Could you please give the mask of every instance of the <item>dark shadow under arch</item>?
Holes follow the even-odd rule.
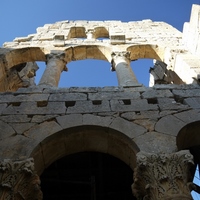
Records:
[[[71,128],[58,132],[50,136],[45,139],[37,146],[35,148],[30,156],[34,158],[35,162],[35,168],[39,176],[49,165],[50,165],[57,160],[63,157],[71,154],[83,152],[88,151],[99,152],[111,155],[119,159],[128,165],[133,170],[136,165],[136,153],[139,152],[139,148],[137,146],[132,140],[122,133],[115,130],[104,127],[94,126],[78,126],[80,127]]]
[[[157,59],[155,60],[163,61],[164,57],[164,50],[166,50],[162,47],[158,47],[157,45],[146,44],[142,45],[139,45],[135,44],[137,45],[132,45],[127,48],[128,49],[126,50],[131,52],[130,57],[131,60],[134,60],[142,58]]]
[[[188,124],[181,129],[177,135],[177,146],[179,150],[185,149],[196,146],[200,146],[200,121],[196,121]]]
[[[44,196],[44,200],[58,199],[89,200],[87,199],[96,200],[94,199],[103,200],[134,200],[131,189],[131,185],[133,182],[133,172],[130,167],[118,159],[114,157],[104,153],[92,152],[82,152],[80,153],[72,154],[65,157],[56,161],[49,166],[44,172],[41,176],[41,187]]]
[[[177,141],[176,139],[178,150],[188,149],[193,156],[194,160],[194,165],[191,169],[191,172],[194,178],[197,166],[200,167],[200,121],[197,121],[190,123],[183,127],[179,132],[177,136]],[[197,188],[199,187],[197,186],[194,190],[199,193],[200,191],[200,186],[198,190]]]

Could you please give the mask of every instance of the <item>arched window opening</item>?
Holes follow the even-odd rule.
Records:
[[[195,196],[199,196],[200,194],[200,175],[199,171],[200,165],[200,138],[199,134],[200,126],[200,121],[196,121],[188,124],[181,129],[178,134],[177,139],[177,146],[179,150],[188,149],[193,156],[194,160],[194,167],[191,168],[191,172],[193,176],[193,182],[195,185],[192,192],[191,193],[194,199],[195,199]]]
[[[134,200],[131,190],[131,185],[133,182],[133,171],[124,163],[118,159],[114,157],[107,154],[95,152],[81,152],[83,153],[78,153],[67,156],[55,162],[45,170],[41,177],[41,187],[44,196],[43,199],[48,200],[58,199],[85,200],[91,199],[92,200]]]
[[[96,27],[94,30],[94,34],[95,38],[100,40],[100,38],[109,39],[109,34],[108,30],[104,27]]]
[[[99,60],[89,59],[85,59],[87,60],[81,60],[73,62],[68,63],[67,65],[68,69],[68,72],[62,72],[59,84],[59,87],[97,87],[112,86],[116,86],[118,85],[117,80],[116,73],[111,72],[110,69],[110,63],[105,61]]]
[[[147,87],[149,86],[150,76],[149,71],[153,64],[153,60],[151,59],[140,59],[138,60],[132,61],[131,63],[131,67],[139,83],[140,83]]]
[[[87,38],[85,28],[83,27],[71,27],[68,37],[68,39],[75,38],[85,38],[83,39]]]

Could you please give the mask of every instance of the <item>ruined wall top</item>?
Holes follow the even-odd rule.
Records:
[[[65,64],[73,61],[87,59],[93,59],[104,60],[113,64],[113,54],[129,52],[129,61],[133,61],[145,58],[158,60],[165,63],[167,70],[175,71],[182,83],[190,84],[193,83],[199,83],[200,79],[199,38],[198,13],[200,13],[200,5],[193,5],[190,22],[185,23],[183,34],[172,26],[164,22],[153,22],[152,20],[132,21],[128,22],[114,21],[62,21],[51,24],[47,24],[42,27],[37,28],[37,32],[26,37],[19,37],[14,39],[14,41],[4,43],[3,48],[0,48],[0,91],[15,91],[18,87],[14,87],[13,85],[25,86],[18,79],[28,79],[22,75],[17,75],[17,80],[13,82],[13,74],[21,72],[21,69],[29,62],[43,61],[47,62],[48,55],[53,54],[64,55],[63,60]],[[58,72],[65,71],[62,65]],[[60,78],[56,77],[56,85]],[[31,79],[34,75],[34,72],[31,73]],[[9,86],[7,85],[14,82]],[[173,80],[171,83],[175,83]]]
[[[65,21],[57,22],[53,24],[47,24],[42,27],[37,28],[37,34],[31,34],[26,37],[18,37],[12,42],[5,43],[4,47],[14,48],[28,46],[46,46],[63,47],[69,45],[82,44],[87,38],[87,41],[92,43],[121,44],[152,44],[168,46],[178,46],[182,45],[182,33],[170,25],[166,23],[162,22],[154,22],[148,19],[149,20],[135,21],[126,22],[116,21]]]

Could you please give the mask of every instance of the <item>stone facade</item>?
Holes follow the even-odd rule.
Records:
[[[0,50],[0,130],[0,199],[42,199],[42,193],[39,187],[39,177],[49,165],[60,158],[77,152],[92,151],[102,152],[117,157],[129,166],[134,172],[133,194],[139,199],[151,200],[166,199],[192,199],[190,191],[195,188],[192,183],[192,170],[194,165],[198,164],[199,156],[192,151],[193,147],[200,147],[200,139],[198,135],[200,120],[200,88],[199,83],[200,65],[198,40],[190,40],[186,33],[192,33],[199,34],[197,25],[199,20],[196,16],[200,11],[200,6],[194,4],[190,22],[186,23],[183,33],[163,22],[154,22],[147,20],[136,22],[106,21],[64,21],[46,25],[37,29],[37,33],[20,38],[16,38],[13,42],[7,42]],[[85,87],[57,88],[62,71],[67,71],[66,63],[87,58],[105,60],[111,63],[111,70],[116,71],[119,87]],[[147,88],[138,82],[130,66],[130,62],[142,58],[151,58],[157,60],[154,67],[150,70],[152,75],[151,80],[152,87]],[[38,68],[34,61],[46,61],[46,68],[38,85],[34,83],[35,72]]]

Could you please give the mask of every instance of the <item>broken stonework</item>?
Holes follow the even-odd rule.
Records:
[[[9,160],[13,167],[7,175],[5,162],[0,163],[0,171],[3,175],[0,185],[0,199],[15,199],[14,194],[19,199],[30,200],[43,198],[31,192],[31,197],[26,195],[32,191],[32,186],[36,187],[38,194],[41,194],[37,179],[28,185],[26,174],[35,174],[30,168],[31,164],[27,160],[34,164],[37,175],[33,177],[41,178],[44,171],[48,174],[55,174],[59,171],[62,178],[62,171],[59,165],[55,164],[61,157],[65,160],[68,155],[85,152],[100,152],[115,157],[120,160],[132,170],[131,179],[134,171],[133,194],[140,199],[156,200],[161,199],[191,199],[191,191],[197,188],[191,181],[194,176],[195,169],[190,169],[194,162],[195,166],[200,164],[199,148],[200,144],[199,128],[200,124],[200,87],[199,82],[200,64],[200,37],[190,37],[199,34],[198,17],[200,6],[195,4],[190,22],[184,25],[184,34],[164,22],[155,22],[148,20],[133,22],[109,21],[64,21],[46,25],[37,29],[37,33],[21,38],[17,38],[12,42],[6,42],[0,51],[0,160]],[[66,63],[86,59],[97,59],[109,62],[118,80],[118,86],[109,87],[83,87],[57,88],[62,72],[67,70]],[[131,67],[131,62],[143,58],[154,59],[158,66],[151,70],[155,78],[149,81],[154,84],[154,87],[146,87],[139,83]],[[37,86],[33,83],[36,67],[27,67],[38,61],[46,62],[46,68]],[[18,168],[26,171],[25,175],[20,176],[20,184],[14,180],[17,172],[15,167],[20,166],[22,162],[26,165]],[[53,177],[54,185],[53,189],[48,189],[48,193],[55,190],[58,185],[64,193],[66,188],[63,184],[57,184]],[[97,168],[99,178],[103,170],[101,162]],[[57,166],[52,172],[47,168],[53,163]],[[59,199],[60,192],[53,195],[53,199]],[[119,175],[115,180],[124,183]],[[4,181],[5,175],[9,177],[9,181]],[[122,171],[123,176],[127,176],[126,172]],[[56,181],[60,181],[59,176]],[[21,188],[16,188],[19,184]],[[26,187],[30,185],[31,189]]]

